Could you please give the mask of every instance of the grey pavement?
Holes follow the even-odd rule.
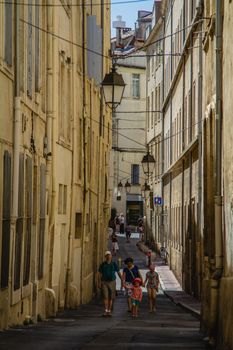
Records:
[[[0,333],[0,350],[23,349],[45,350],[80,349],[90,350],[111,349],[156,349],[164,350],[175,349],[205,349],[201,334],[199,332],[199,322],[194,316],[175,304],[165,296],[161,290],[157,297],[157,309],[155,314],[149,314],[148,309],[146,293],[144,294],[138,319],[132,319],[127,312],[126,301],[122,292],[118,292],[118,296],[114,306],[113,316],[108,318],[102,317],[103,307],[101,301],[97,300],[87,305],[83,305],[74,310],[68,310],[58,313],[56,318],[50,319],[35,325],[13,328],[7,331]],[[131,240],[131,243],[125,243],[124,239],[120,237],[120,251],[118,255],[123,259],[128,256],[133,256],[140,269],[145,270],[145,255],[141,252],[137,250],[136,243],[137,239]]]

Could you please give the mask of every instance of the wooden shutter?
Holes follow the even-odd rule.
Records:
[[[11,157],[8,151],[4,151],[3,170],[3,204],[2,209],[3,207],[2,218],[2,242],[1,265],[1,288],[5,288],[8,286],[9,272],[9,264],[10,242],[10,228],[11,206]]]
[[[39,244],[38,265],[38,277],[39,279],[43,278],[43,272],[44,252],[44,245],[45,225],[45,220],[46,212],[45,208],[46,198],[46,167],[43,163],[40,167],[40,219],[39,240]]]
[[[21,267],[22,249],[23,228],[24,210],[24,155],[20,153],[19,164],[19,174],[18,195],[18,216],[16,224],[15,246],[15,251],[14,272],[14,290],[16,290],[20,288]]]
[[[26,163],[26,223],[26,229],[24,243],[24,270],[23,281],[23,285],[27,285],[29,282],[30,271],[31,243],[31,236],[32,214],[32,160],[31,158],[27,158]]]
[[[27,93],[29,97],[32,97],[32,24],[32,5],[30,0],[27,7],[28,9],[28,22],[29,24],[27,26],[28,32],[27,41],[28,39],[27,48],[28,49],[27,56]]]
[[[5,36],[4,40],[5,44],[5,55],[4,53],[5,62],[8,64],[6,65],[12,66],[12,44],[13,24],[13,12],[12,3],[8,2],[5,5],[5,30],[4,28]]]

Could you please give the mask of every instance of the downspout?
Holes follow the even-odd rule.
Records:
[[[11,232],[11,247],[12,251],[11,268],[11,272],[9,275],[9,286],[12,291],[14,287],[14,277],[13,254],[15,242],[16,223],[18,216],[18,198],[19,192],[18,188],[19,182],[19,166],[20,144],[21,109],[20,86],[20,6],[15,5],[15,14],[16,18],[15,23],[15,70],[16,68],[15,77],[14,105],[14,121],[13,156],[13,178],[12,209],[11,226],[12,224]],[[7,312],[9,309],[7,307]]]
[[[13,165],[14,172],[13,181],[13,187],[12,210],[12,214],[14,225],[18,217],[18,195],[19,173],[19,164],[20,142],[20,134],[21,112],[21,108],[20,103],[21,105],[20,90],[20,6],[16,6],[15,11],[16,15],[15,36],[16,37],[15,44],[15,52],[16,50],[15,59],[16,72],[15,77],[15,86],[14,109],[14,138],[13,145],[14,143],[13,156],[14,160]]]
[[[202,21],[200,25],[199,42],[199,66],[198,89],[198,161],[198,210],[197,214],[198,230],[199,253],[198,256],[199,260],[198,277],[198,297],[201,298],[201,273],[202,269],[201,254],[201,248],[202,226],[202,95],[203,83],[202,85],[203,79],[203,65],[202,42]]]
[[[54,231],[55,209],[55,171],[53,141],[53,76],[53,40],[54,40],[52,35],[48,35],[47,38],[47,121],[46,126],[47,148],[47,153],[46,155],[47,159],[46,184],[47,184],[46,188],[48,201],[49,215],[49,226],[48,230],[49,238],[49,256],[48,287],[52,289],[52,277],[53,259],[54,237]],[[49,33],[53,33],[53,7],[48,5],[47,10],[47,28]],[[53,1],[49,1],[52,6],[53,3]]]
[[[193,290],[194,280],[195,276],[194,275],[193,267],[194,255],[197,247],[193,247],[193,243],[194,238],[193,231],[193,218],[194,212],[193,214],[192,191],[192,179],[193,161],[192,152],[189,151],[189,290],[191,295],[195,291]],[[189,117],[188,120],[187,127],[189,127],[188,132],[188,142],[190,143],[192,142],[193,128],[193,107],[192,109],[193,101],[193,50],[191,50],[190,57],[190,77],[189,94],[190,99],[188,99],[188,113]],[[191,32],[190,41],[190,46],[193,47],[193,37]]]
[[[80,299],[81,303],[83,302],[83,298],[84,290],[83,291],[84,283],[83,279],[84,273],[84,244],[86,221],[86,165],[86,66],[85,68],[86,62],[85,56],[86,54],[85,50],[86,46],[85,35],[86,34],[85,7],[85,0],[83,0],[82,3],[82,41],[83,47],[82,51],[83,75],[83,82],[82,80],[83,88],[83,102],[82,110],[83,118],[83,138],[82,142],[83,150],[83,160],[84,158],[83,167],[83,219],[82,232],[81,255],[81,274],[80,279],[81,283],[80,288]]]
[[[164,181],[162,176],[161,178],[161,194],[163,201],[163,211],[162,220],[163,234],[161,238],[161,240],[162,246],[166,247],[167,245],[167,237],[165,237],[164,217],[165,216],[164,207]],[[164,174],[165,165],[164,162],[165,158],[164,149],[164,141],[165,143],[164,136],[164,119],[165,113],[163,109],[162,114],[162,129],[161,148],[161,154],[162,170],[162,174]],[[164,84],[165,78],[165,57],[163,54],[162,71],[162,102],[161,106],[163,104],[165,95],[165,88]],[[162,35],[164,38],[165,32],[165,16],[162,17],[163,21],[163,31]],[[165,52],[165,39],[163,39],[163,52]]]
[[[65,307],[70,307],[71,305],[71,297],[70,295],[71,281],[72,255],[73,232],[72,228],[73,212],[74,214],[73,207],[75,187],[74,161],[74,158],[78,150],[77,146],[75,149],[75,141],[73,141],[77,139],[77,126],[76,128],[77,118],[74,118],[76,114],[74,108],[74,82],[72,66],[69,66],[72,82],[71,91],[71,106],[73,107],[72,112],[72,116],[71,120],[72,124],[72,135],[71,133],[72,141],[72,160],[71,179],[71,183],[70,206],[70,221],[69,225],[68,244],[67,262],[66,277],[66,284],[65,303]],[[71,48],[72,56],[73,59],[74,55],[74,46],[72,44],[72,50]]]
[[[186,235],[184,223],[185,204],[184,201],[184,182],[185,162],[183,158],[182,163],[182,223],[181,221],[182,227],[182,287],[185,291],[186,287],[186,280],[185,276],[186,276],[187,266],[185,258],[186,258],[186,244],[185,239]],[[182,69],[182,74],[183,78],[182,83],[182,131],[181,135],[182,139],[182,153],[185,149],[185,136],[186,130],[184,130],[184,124],[185,126],[184,120],[188,117],[184,115],[185,111],[185,107],[184,109],[185,103],[185,56],[183,56]]]
[[[169,208],[169,227],[170,249],[169,253],[170,263],[170,269],[172,266],[172,256],[171,252],[172,244],[172,234],[171,230],[172,224],[172,170],[169,175],[169,180],[170,186],[169,195],[170,199]],[[172,165],[173,161],[173,140],[172,133],[173,135],[172,118],[173,118],[172,111],[172,94],[171,92],[170,101],[170,166]],[[173,55],[172,43],[173,35],[172,37],[173,31],[173,4],[171,4],[171,37],[170,41],[171,49],[171,53],[170,72],[170,78],[172,82],[173,72],[173,58],[172,53]]]
[[[223,238],[222,233],[223,229],[222,220],[223,220],[222,213],[223,198],[222,193],[222,117],[223,119],[222,112],[222,27],[223,23],[222,14],[222,0],[215,0],[216,10],[216,27],[215,31],[216,35],[216,105],[215,128],[215,152],[216,156],[215,163],[215,271],[211,279],[211,301],[209,339],[210,344],[215,344],[217,339],[216,338],[218,334],[218,323],[220,291],[220,283],[223,272]]]

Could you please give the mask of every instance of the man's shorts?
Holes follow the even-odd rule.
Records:
[[[140,304],[139,300],[135,299],[132,298],[131,303],[132,301],[132,305],[137,306]]]
[[[115,280],[113,281],[102,281],[102,291],[104,299],[108,299],[111,300],[115,299],[116,293],[116,282]]]

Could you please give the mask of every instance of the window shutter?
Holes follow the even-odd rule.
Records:
[[[44,245],[45,225],[45,220],[46,212],[45,208],[46,200],[46,167],[43,163],[40,167],[40,214],[39,243],[38,267],[38,277],[40,280],[43,276],[43,272],[44,252]]]
[[[13,15],[12,4],[9,2],[8,1],[5,5],[5,39],[4,37],[5,45],[5,63],[6,61],[7,65],[12,66],[12,41],[13,27],[12,29],[13,22],[13,18],[12,13]]]
[[[27,93],[29,97],[32,97],[32,24],[32,5],[30,1],[29,0],[28,9],[28,21],[29,23],[27,27],[28,31],[28,44],[27,63],[27,68],[28,66],[27,73]]]
[[[39,77],[40,73],[40,33],[38,28],[40,27],[40,11],[39,0],[36,0],[35,3],[36,7],[35,5],[35,91],[38,92],[39,92],[40,88],[40,81]]]
[[[11,157],[8,151],[4,151],[3,170],[3,198],[2,233],[2,242],[1,265],[1,288],[5,288],[8,286],[9,272],[9,264],[10,242],[10,228],[11,206]]]
[[[18,216],[16,224],[15,246],[15,251],[14,272],[14,290],[16,290],[20,288],[20,273],[21,269],[22,247],[23,224],[24,210],[24,155],[20,153],[19,164],[19,175],[18,196]]]

